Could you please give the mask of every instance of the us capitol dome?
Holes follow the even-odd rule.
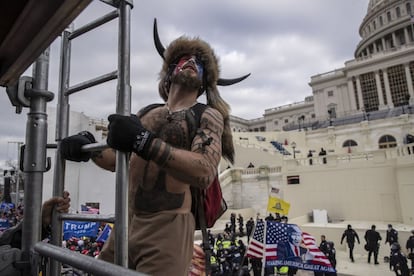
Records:
[[[332,126],[340,126],[358,123],[367,120],[376,120],[394,117],[410,112],[414,101],[414,19],[413,12],[414,0],[371,0],[368,5],[367,12],[362,21],[358,31],[361,39],[354,49],[354,59],[344,62],[344,67],[320,74],[311,76],[309,84],[312,90],[312,94],[306,97],[303,102],[299,102],[273,108],[266,109],[263,117],[253,120],[244,120],[233,116],[231,122],[233,131],[288,131],[305,129],[310,130],[325,128]],[[401,136],[408,134],[411,130],[407,129]],[[399,137],[394,137],[397,142]]]
[[[362,57],[371,55],[376,53],[389,51],[405,45],[412,44],[413,40],[413,31],[411,18],[413,10],[413,1],[389,0],[371,0],[368,6],[367,13],[359,29],[359,33],[363,40],[358,45],[355,52],[355,57]]]

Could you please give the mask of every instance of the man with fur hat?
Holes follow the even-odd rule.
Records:
[[[62,156],[68,160],[79,161],[87,161],[91,156],[96,164],[104,169],[115,170],[115,150],[126,152],[133,152],[130,158],[129,195],[129,267],[143,273],[151,275],[187,275],[193,253],[195,221],[191,211],[192,200],[190,187],[206,188],[216,176],[219,162],[222,156],[233,163],[234,152],[229,121],[229,105],[220,97],[217,87],[220,83],[218,61],[210,45],[198,38],[179,37],[164,50],[157,47],[164,60],[160,74],[159,93],[165,103],[144,108],[135,115],[125,116],[114,114],[109,116],[107,144],[113,149],[106,149],[96,156],[80,151],[82,145],[95,142],[90,133],[82,133],[63,139],[61,145]],[[204,106],[198,128],[194,131],[194,125],[189,123],[197,106],[204,105],[196,101],[205,92],[208,104]],[[110,262],[114,261],[114,230],[99,258]]]

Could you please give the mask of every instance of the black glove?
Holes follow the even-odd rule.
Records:
[[[85,145],[97,142],[94,137],[89,131],[83,131],[75,135],[66,137],[61,141],[60,148],[60,152],[63,158],[67,160],[78,162],[82,161],[87,162],[91,158],[92,152],[82,152],[81,148]]]
[[[145,129],[136,115],[126,116],[121,115],[117,114],[113,114],[108,117],[109,122],[108,131],[107,144],[114,149],[119,150],[125,152],[134,152],[146,160],[149,160],[149,149],[154,136],[151,132]]]

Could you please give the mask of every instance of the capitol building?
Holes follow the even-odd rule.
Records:
[[[388,0],[371,0],[359,29],[361,40],[355,48],[353,60],[345,61],[342,68],[310,77],[309,85],[313,92],[302,101],[264,110],[263,117],[251,120],[231,116],[231,122],[236,150],[236,163],[224,179],[224,190],[233,208],[252,208],[261,215],[265,215],[268,195],[279,196],[291,204],[289,218],[311,232],[336,236],[336,245],[348,222],[363,232],[375,223],[384,237],[387,223],[392,223],[400,232],[401,240],[405,241],[414,225],[414,116],[414,1]],[[321,224],[315,223],[315,215],[318,210],[326,211],[327,219]],[[326,151],[326,163],[319,154],[322,148]],[[228,168],[231,164],[223,164],[222,169]],[[255,167],[247,168],[251,162]]]

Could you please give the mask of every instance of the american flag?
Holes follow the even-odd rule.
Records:
[[[256,225],[253,236],[249,244],[247,249],[246,256],[252,258],[263,258],[263,252],[265,251],[266,260],[276,259],[276,253],[277,243],[271,242],[276,238],[272,235],[268,234],[271,233],[267,228],[266,233],[267,233],[266,238],[266,243],[264,243],[265,224],[261,219]]]
[[[327,257],[321,252],[316,244],[315,238],[309,234],[301,231],[297,225],[293,224],[280,223],[273,221],[259,221],[256,226],[253,236],[248,246],[246,256],[252,258],[263,258],[263,254],[265,251],[265,260],[281,260],[277,254],[277,243],[285,243],[289,242],[289,236],[293,232],[300,233],[302,238],[302,247],[306,247],[307,251],[304,263],[324,266],[325,267],[332,267]]]
[[[325,266],[332,267],[332,266],[329,260],[325,255],[324,253],[320,251],[320,250],[316,244],[316,241],[314,237],[309,234],[305,232],[302,232],[302,241],[305,246],[308,250],[308,254],[309,254],[313,257],[309,262],[313,264],[317,264]]]

